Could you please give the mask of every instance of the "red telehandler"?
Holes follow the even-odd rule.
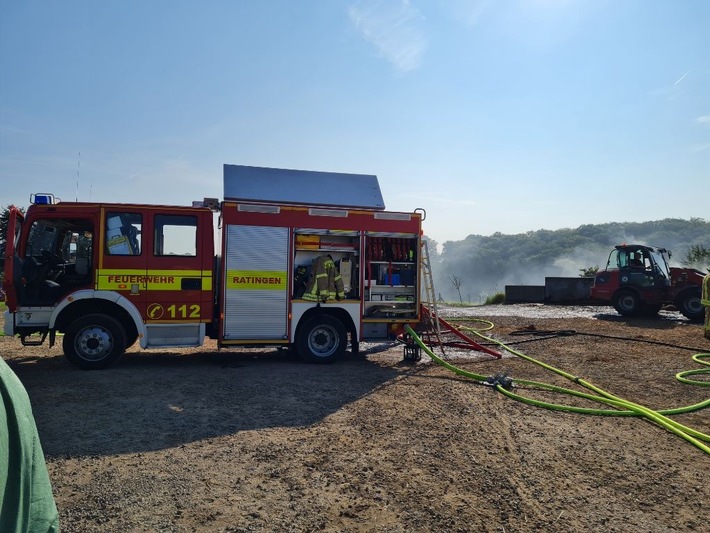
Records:
[[[632,245],[624,244],[617,246],[611,251],[605,270],[597,273],[591,292],[591,299],[600,303],[611,303],[619,314],[626,316],[655,315],[665,305],[670,304],[675,306],[684,316],[693,321],[703,321],[704,311],[701,301],[701,292],[704,273],[692,268],[669,267],[671,252],[665,249],[636,244]]]

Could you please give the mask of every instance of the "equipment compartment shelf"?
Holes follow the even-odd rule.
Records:
[[[409,289],[413,292],[416,287],[413,285],[406,285],[374,284],[370,284],[368,288],[373,291],[378,291],[385,292],[393,290],[391,289],[397,289],[392,292],[400,292],[404,289]]]
[[[377,301],[373,302],[365,302],[364,315],[364,319],[386,319],[409,318],[416,316],[416,307],[414,302],[404,302],[384,301],[380,302]]]
[[[358,255],[358,250],[351,247],[324,247],[316,248],[297,246],[295,251],[312,252],[337,252],[348,253],[354,255]]]

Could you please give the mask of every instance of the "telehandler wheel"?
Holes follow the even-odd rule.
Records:
[[[638,297],[634,292],[627,290],[622,290],[617,293],[614,298],[613,305],[616,311],[623,316],[634,316],[638,314],[640,309],[640,302]]]
[[[296,342],[298,352],[305,361],[316,363],[332,363],[339,359],[344,353],[347,342],[347,331],[344,325],[335,317],[326,314],[313,317],[300,327]]]
[[[701,300],[701,290],[699,287],[691,290],[687,290],[680,295],[677,305],[680,312],[687,318],[692,321],[703,321],[705,313]]]
[[[79,368],[87,370],[102,369],[111,365],[123,354],[126,348],[126,335],[123,327],[118,321],[108,315],[100,314],[91,314],[79,318],[69,325],[64,335],[63,344],[63,351],[68,360]]]

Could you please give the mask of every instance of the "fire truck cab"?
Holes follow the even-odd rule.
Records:
[[[50,194],[34,194],[26,215],[11,207],[5,256],[5,334],[18,336],[24,345],[53,344],[60,333],[65,357],[82,369],[97,369],[111,365],[137,340],[142,349],[201,346],[207,337],[217,339],[218,347],[280,346],[293,348],[308,362],[333,362],[341,357],[348,343],[355,352],[361,341],[389,339],[420,319],[419,286],[422,211],[386,212],[376,176],[224,165],[224,201],[206,199],[189,207],[114,203],[60,202]],[[342,282],[337,292],[327,289],[335,277]],[[215,218],[218,222],[218,252],[215,248]]]

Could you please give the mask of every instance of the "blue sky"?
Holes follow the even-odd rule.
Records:
[[[710,7],[707,0],[272,0],[30,1],[0,0],[0,203],[26,206],[31,192],[52,192],[65,200],[140,202],[186,205],[193,200],[221,196],[223,163],[378,175],[387,209],[410,211],[421,206],[428,211],[424,232],[440,243],[473,234],[514,233],[616,221],[644,221],[670,217],[710,219]]]

